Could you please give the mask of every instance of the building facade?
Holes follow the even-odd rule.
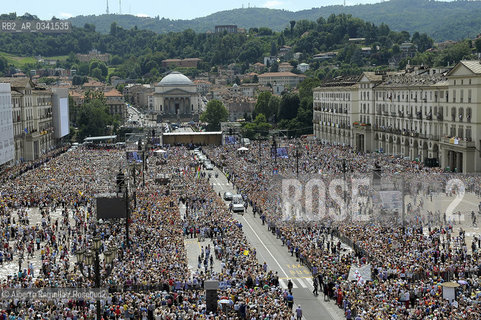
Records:
[[[317,138],[329,143],[350,145],[356,150],[364,152],[379,152],[422,162],[429,166],[438,166],[457,172],[481,172],[481,91],[481,63],[477,61],[462,61],[449,71],[445,69],[421,69],[395,74],[382,74],[364,73],[353,83],[346,85],[338,80],[338,85],[325,84],[313,90],[314,100],[314,110],[313,114],[314,132]],[[351,105],[347,116],[341,115],[335,105]],[[347,137],[339,126],[346,122],[349,118],[347,125]],[[342,99],[350,93],[348,101]]]
[[[315,88],[313,91],[314,104],[313,102],[313,128],[315,136],[320,140],[336,144],[346,145],[350,145],[352,136],[351,128],[351,124],[355,122],[359,113],[358,92],[358,85],[355,78],[344,78],[324,84],[322,87]]]
[[[87,54],[76,54],[76,58],[81,62],[89,62],[92,60],[98,60],[106,63],[107,62],[110,60],[110,54],[103,54],[99,51],[95,49],[93,49]]]
[[[0,168],[5,165],[11,164],[14,159],[14,147],[13,124],[13,116],[11,98],[11,89],[10,84],[4,83],[0,83]]]
[[[130,84],[125,86],[123,90],[123,94],[126,100],[134,106],[147,109],[149,105],[149,97],[154,91],[154,87],[149,84]]]
[[[199,62],[202,61],[200,58],[188,58],[184,59],[168,59],[162,60],[162,67],[167,68],[174,68],[178,67],[189,68],[197,68]]]
[[[162,79],[155,87],[155,92],[153,97],[154,101],[154,112],[159,115],[161,115],[163,119],[182,120],[197,120],[202,110],[202,101],[197,91],[196,85],[186,76],[178,72],[174,71]]]
[[[299,83],[303,81],[306,77],[305,75],[299,75],[289,72],[274,72],[270,73],[265,73],[258,76],[259,82],[262,85],[279,85],[288,88],[295,88]]]
[[[118,116],[121,120],[122,121],[126,121],[128,117],[127,106],[125,102],[124,97],[118,90],[114,89],[113,89],[109,91],[104,93],[105,100],[109,111],[110,115],[115,116],[113,117]]]
[[[15,151],[15,160],[18,162],[35,160],[55,147],[55,140],[53,136],[52,105],[52,91],[36,87],[30,79],[26,78],[0,78],[0,83],[9,83],[11,87],[12,111]]]

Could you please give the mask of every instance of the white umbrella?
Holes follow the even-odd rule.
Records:
[[[165,153],[168,152],[162,149],[158,149],[160,150],[156,150],[155,153]]]
[[[236,150],[238,151],[248,151],[249,149],[245,147],[241,147]]]

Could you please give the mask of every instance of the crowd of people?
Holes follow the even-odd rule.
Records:
[[[101,237],[100,257],[101,287],[109,289],[109,298],[101,303],[101,319],[291,319],[295,312],[285,299],[288,293],[280,288],[278,276],[257,261],[254,248],[249,245],[238,223],[232,216],[219,196],[215,193],[206,176],[200,174],[191,152],[183,147],[167,147],[168,157],[161,159],[151,156],[144,172],[145,186],[139,178],[134,186],[130,184],[130,199],[135,188],[135,200],[130,201],[129,242],[125,235],[125,222],[97,220],[95,201],[97,195],[117,192],[116,177],[119,171],[131,172],[126,162],[125,153],[114,148],[81,148],[58,154],[37,166],[6,178],[0,187],[0,265],[14,265],[14,271],[2,278],[0,284],[1,288],[52,288],[95,287],[95,279],[92,268],[77,263],[75,253],[84,248],[92,249],[94,237]],[[12,319],[95,319],[97,311],[95,300],[60,299],[56,301],[5,299],[0,302],[0,317]],[[199,237],[201,233],[213,241],[211,263],[221,264],[220,272],[210,269],[189,270],[184,242],[189,236]],[[209,311],[203,286],[205,280],[218,280],[223,283],[218,292],[220,302],[217,308]],[[117,248],[117,257],[111,265],[105,262],[103,254],[109,248]],[[156,177],[167,173],[173,178],[170,184],[159,184]]]
[[[131,201],[130,242],[126,241],[124,223],[97,220],[95,201],[96,195],[117,192],[116,177],[119,171],[131,174],[123,151],[105,147],[77,148],[72,151],[59,150],[36,163],[12,168],[0,175],[0,267],[14,265],[13,272],[0,279],[1,288],[94,287],[96,279],[83,276],[90,270],[75,262],[75,253],[82,248],[92,248],[92,238],[101,237],[101,286],[110,289],[109,298],[101,302],[101,318],[109,319],[295,319],[299,313],[294,306],[292,292],[279,286],[279,276],[256,259],[256,249],[249,244],[239,223],[212,186],[207,175],[200,172],[191,152],[183,146],[165,147],[168,155],[159,159],[150,155],[144,174],[145,184],[138,178],[135,187],[135,201]],[[202,147],[204,152],[220,168],[257,215],[285,246],[288,254],[296,255],[300,262],[310,268],[322,294],[342,308],[347,319],[481,319],[480,255],[481,237],[468,244],[463,231],[455,232],[452,223],[441,218],[432,219],[423,215],[420,206],[434,192],[444,192],[447,181],[453,177],[433,168],[425,168],[419,163],[377,154],[360,154],[346,147],[291,140],[285,142],[290,158],[272,156],[270,143],[252,144],[249,152],[239,153],[235,145]],[[400,224],[397,217],[380,218],[372,197],[373,187],[361,191],[372,199],[361,207],[369,218],[365,221],[340,220],[327,215],[313,221],[292,221],[295,217],[286,217],[281,199],[282,178],[297,178],[304,183],[315,176],[327,182],[343,176],[362,177],[370,174],[376,166],[382,167],[383,181],[395,180],[400,173],[409,181],[413,199],[418,195],[407,211],[408,225]],[[12,319],[94,319],[97,313],[95,300],[51,300],[0,300],[0,317]],[[208,238],[213,244],[203,250],[198,268],[189,268],[184,241],[193,238]],[[205,280],[218,280],[222,285],[218,291],[219,305],[212,313],[208,308],[203,286]],[[371,279],[352,280],[348,277],[352,264],[371,267]],[[443,299],[442,283],[455,281],[460,285],[454,302]],[[479,180],[476,176],[455,176],[463,180],[467,191],[480,195]],[[119,254],[111,267],[104,262],[103,251],[115,247]],[[337,212],[336,202],[326,198],[322,205]],[[292,159],[292,150],[296,146],[302,150],[298,162]],[[160,174],[169,174],[172,182],[164,184],[157,179]],[[344,250],[347,243],[353,250]],[[346,166],[338,159],[345,159]]]
[[[367,192],[371,199],[365,206],[368,210],[367,219],[353,221],[349,215],[343,219],[336,219],[331,215],[324,215],[321,219],[292,221],[296,216],[285,216],[282,203],[282,180],[296,178],[305,184],[310,179],[319,178],[327,183],[333,179],[341,177],[347,171],[341,159],[346,160],[349,177],[371,177],[375,168],[382,168],[383,181],[393,180],[402,175],[409,185],[412,198],[430,197],[435,192],[444,193],[447,181],[455,176],[445,174],[436,168],[426,168],[420,163],[378,154],[361,154],[346,147],[292,140],[284,142],[290,158],[278,157],[272,154],[270,143],[259,144],[255,142],[249,147],[249,152],[238,152],[235,145],[203,148],[209,158],[224,171],[236,188],[252,206],[253,210],[286,245],[288,252],[295,253],[302,262],[311,269],[325,295],[334,300],[349,319],[481,319],[481,289],[477,279],[481,274],[480,244],[478,240],[468,244],[463,229],[455,233],[452,224],[444,219],[429,219],[420,208],[424,200],[413,201],[406,213],[406,224],[399,222],[399,216],[381,217],[372,200],[376,188],[373,184]],[[362,266],[370,265],[372,280],[352,281],[348,276],[352,265]],[[457,282],[459,286],[455,300],[451,302],[443,298],[442,284],[449,281]],[[463,176],[458,174],[454,177],[463,180],[466,190],[479,195],[479,178],[475,176]],[[324,205],[337,211],[336,203],[326,198]],[[340,240],[352,247],[353,251],[342,251]],[[301,156],[295,160],[295,147],[301,148]]]

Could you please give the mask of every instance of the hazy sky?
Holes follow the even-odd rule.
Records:
[[[342,4],[344,0],[243,0],[236,1],[214,0],[179,0],[175,1],[159,0],[121,0],[121,4],[122,13],[126,14],[141,15],[154,17],[158,15],[162,17],[173,19],[190,19],[204,16],[219,11],[251,6],[252,7],[264,7],[297,11],[314,7]],[[106,0],[1,0],[0,13],[5,13],[16,12],[18,16],[27,12],[46,20],[55,16],[58,18],[66,18],[77,15],[104,14],[106,11]],[[119,0],[108,0],[110,13],[119,13]],[[382,0],[346,0],[346,5],[353,5],[361,3],[378,3]]]

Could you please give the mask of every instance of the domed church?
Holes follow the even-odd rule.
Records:
[[[155,87],[155,91],[153,99],[154,103],[154,109],[157,114],[161,116],[163,121],[168,120],[190,121],[191,120],[197,121],[202,110],[202,101],[199,94],[197,93],[196,86],[189,78],[177,71],[173,71],[162,79]]]

